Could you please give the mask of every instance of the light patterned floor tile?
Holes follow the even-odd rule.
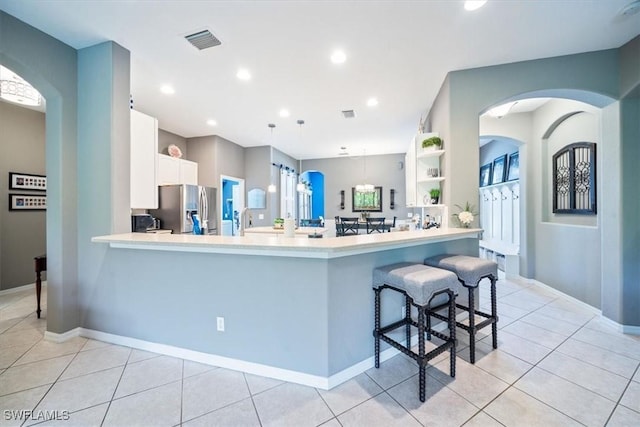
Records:
[[[172,383],[148,390],[147,390],[112,401],[105,418],[103,426],[153,426],[158,427],[165,426],[170,427],[180,424],[181,404],[181,381],[177,381]]]
[[[337,419],[338,418],[332,418],[332,419],[320,425],[319,427],[342,427],[340,423]]]
[[[583,326],[593,318],[596,314],[590,313],[574,312],[565,310],[561,308],[558,308],[552,304],[550,304],[543,307],[536,311],[536,313],[540,314],[560,320],[568,322],[578,326]]]
[[[640,426],[640,413],[627,408],[624,406],[618,405],[615,410],[610,419],[606,427],[635,427]]]
[[[330,390],[318,390],[323,399],[336,416],[346,411],[367,400],[383,391],[369,376],[363,373],[352,379]]]
[[[9,332],[12,332],[29,329],[36,329],[41,330],[46,327],[46,318],[42,317],[39,319],[34,315],[32,316],[28,316],[20,321],[10,328]]]
[[[108,403],[103,403],[105,404],[98,405],[76,412],[70,413],[68,419],[62,419],[45,422],[37,425],[40,427],[100,427],[104,418],[106,412],[109,405]]]
[[[128,363],[125,368],[124,373],[116,391],[115,398],[118,398],[152,388],[182,379],[182,366],[183,360],[166,356],[161,356],[134,363]]]
[[[61,377],[63,380],[103,370],[125,365],[129,356],[131,349],[127,347],[115,346],[108,346],[80,352],[70,364]]]
[[[464,424],[464,427],[502,427],[504,426],[484,412],[479,412],[472,418],[468,422]]]
[[[13,332],[10,330],[0,334],[0,348],[7,348],[13,346],[22,346],[27,345],[32,346],[42,340],[44,335],[43,333],[35,329],[29,329],[27,330],[17,331]]]
[[[576,340],[571,338],[558,347],[557,351],[606,370],[622,376],[626,378],[631,378],[639,365],[640,361],[615,353],[606,349]]]
[[[512,384],[533,367],[533,365],[503,351],[499,348],[494,350],[491,344],[483,341],[476,344],[476,361],[475,366],[510,384]],[[461,357],[469,363],[469,356],[466,351]]]
[[[360,427],[364,426],[371,427],[420,427],[421,425],[415,418],[386,393],[382,393],[358,406],[337,417],[340,423],[344,427]]]
[[[218,368],[205,373],[187,378],[183,379],[183,401],[182,420],[187,421],[205,414],[250,397],[249,390],[243,373],[222,368]]]
[[[266,427],[283,426],[316,426],[330,420],[334,416],[328,407],[314,388],[290,383],[286,383],[254,396],[253,399],[261,424]]]
[[[481,408],[487,404],[506,389],[510,386],[503,381],[481,369],[465,361],[458,358],[456,365],[456,377],[452,378],[448,375],[449,371],[449,365],[448,361],[444,361],[439,364],[433,369],[428,369],[427,374],[441,382],[479,408]]]
[[[534,312],[520,319],[521,321],[538,327],[545,330],[549,331],[568,337],[580,329],[580,326],[553,318],[539,313],[540,312]]]
[[[588,426],[600,426],[604,425],[615,407],[616,403],[571,382],[538,368],[534,368],[515,384],[518,389],[558,410],[576,420]]]
[[[121,376],[123,368],[119,367],[63,381],[57,381],[36,409],[45,411],[66,410],[73,412],[110,401],[117,384]]]
[[[251,399],[246,399],[218,410],[209,413],[182,424],[183,427],[228,427],[232,426],[247,427],[261,427],[259,420]]]
[[[401,382],[414,375],[418,372],[417,364],[400,355],[397,355],[392,358],[380,364],[380,368],[372,368],[366,371],[366,374],[370,376],[376,383],[384,389],[387,389]]]
[[[0,395],[4,395],[47,384],[54,383],[73,358],[73,354],[56,358],[13,367],[8,369],[0,375],[0,383],[3,385],[0,388]]]
[[[138,362],[162,356],[160,354],[137,349],[133,349],[130,357],[128,362],[129,364]]]
[[[0,348],[0,368],[7,368],[11,366],[21,357],[33,346],[28,344],[27,345],[13,346],[12,347]]]
[[[632,379],[634,380],[632,381],[640,382],[640,366],[636,371],[636,372]]]
[[[524,339],[520,337],[501,330],[498,336],[498,348],[503,351],[523,360],[531,364],[536,364],[552,351],[550,348],[545,347]],[[486,338],[480,342],[482,342],[489,346],[492,346],[491,338]]]
[[[53,358],[69,354],[75,354],[86,344],[86,338],[79,337],[75,337],[61,343],[44,340],[40,341],[35,345],[16,362],[15,365],[20,365],[36,361]]]
[[[603,348],[636,360],[640,360],[640,342],[637,341],[630,337],[620,333],[608,333],[586,328],[585,327],[572,336],[572,338]]]
[[[218,368],[218,367],[201,363],[185,360],[183,368],[183,378],[185,378],[201,374]]]
[[[114,345],[112,344],[101,341],[91,339],[87,339],[87,341],[83,347],[81,351],[87,351],[96,349],[100,348],[104,348]]]
[[[581,426],[581,424],[551,407],[524,393],[512,387],[510,388],[487,406],[484,411],[503,425],[511,427],[562,427]]]
[[[557,352],[554,352],[537,365],[538,367],[570,381],[609,399],[616,402],[622,394],[628,382],[628,379],[597,367]]]
[[[419,380],[417,375],[388,390],[388,394],[424,426],[433,427],[448,425],[461,425],[477,412],[478,408],[458,394],[431,376],[427,376],[425,384],[425,403],[419,401]]]
[[[13,318],[15,319],[0,320],[0,334],[1,334],[7,331],[12,327],[20,322],[22,320],[19,318]]]
[[[567,336],[555,333],[522,321],[517,321],[502,329],[503,331],[520,336],[520,337],[551,349],[554,349],[567,339]]]
[[[640,383],[631,381],[628,386],[624,393],[620,403],[628,408],[640,413]]]
[[[50,385],[45,385],[11,394],[0,397],[0,407],[2,411],[0,418],[0,427],[21,425],[26,419],[28,415],[19,411],[30,411],[35,409],[38,403],[50,388]]]
[[[279,380],[271,378],[261,376],[249,374],[244,374],[251,394],[254,395],[270,389],[284,383],[284,381]]]
[[[525,290],[523,290],[509,295],[505,297],[499,299],[500,304],[507,304],[527,311],[528,312],[539,309],[549,303],[550,300],[547,299],[537,298],[532,295]]]

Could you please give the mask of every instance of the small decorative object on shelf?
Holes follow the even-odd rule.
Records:
[[[475,217],[479,213],[475,212],[475,206],[470,204],[466,202],[464,207],[459,205],[455,205],[461,212],[452,215],[459,223],[461,227],[465,228],[469,228]]]
[[[434,188],[429,191],[429,193],[431,198],[430,200],[431,204],[438,204],[441,192],[440,189]]]
[[[440,150],[442,147],[443,142],[441,138],[437,136],[433,136],[422,141],[422,147],[423,149],[432,151],[436,150]]]
[[[174,144],[170,144],[167,149],[170,156],[174,158],[180,158],[182,157],[182,153],[180,148],[176,145]]]

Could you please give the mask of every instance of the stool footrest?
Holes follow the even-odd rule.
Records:
[[[410,350],[400,343],[389,337],[381,333],[378,337],[382,340],[411,358],[417,362],[421,366],[426,366],[427,362],[453,347],[454,346],[454,342],[450,340],[446,342],[427,353],[422,357]]]

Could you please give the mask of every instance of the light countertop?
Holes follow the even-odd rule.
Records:
[[[108,244],[112,248],[123,248],[128,249],[210,253],[292,257],[297,258],[315,258],[328,259],[392,249],[467,238],[477,238],[482,229],[450,228],[358,235],[315,239],[308,238],[261,235],[260,233],[249,233],[244,236],[227,236],[176,234],[129,233],[94,237],[91,242]]]
[[[244,230],[245,234],[257,233],[260,234],[284,234],[284,229],[265,226],[266,227],[249,227]],[[327,228],[317,227],[299,227],[295,229],[295,234],[301,235],[318,234],[325,234],[328,230]]]

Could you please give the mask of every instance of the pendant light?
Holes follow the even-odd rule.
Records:
[[[356,184],[355,188],[357,192],[367,193],[371,193],[375,191],[375,186],[371,184],[367,184],[366,181],[367,176],[366,169],[366,150],[363,150],[363,157],[364,179],[364,183],[362,184]]]
[[[272,161],[272,166],[270,169],[270,183],[268,186],[268,192],[271,193],[276,193],[277,189],[276,185],[274,183],[273,185],[272,169],[275,165]],[[269,122],[268,127],[270,128],[271,136],[271,149],[272,151],[273,143],[273,129],[277,126],[274,124]]]
[[[298,177],[299,181],[296,186],[297,193],[298,192],[305,192],[306,190],[306,186],[303,181],[302,183],[301,176],[302,172],[301,163],[301,159],[299,159],[299,175]],[[300,131],[300,135],[301,135],[302,129],[302,125],[304,124],[304,120],[297,120],[297,125],[298,123]],[[301,140],[301,136],[300,137],[299,140]]]

